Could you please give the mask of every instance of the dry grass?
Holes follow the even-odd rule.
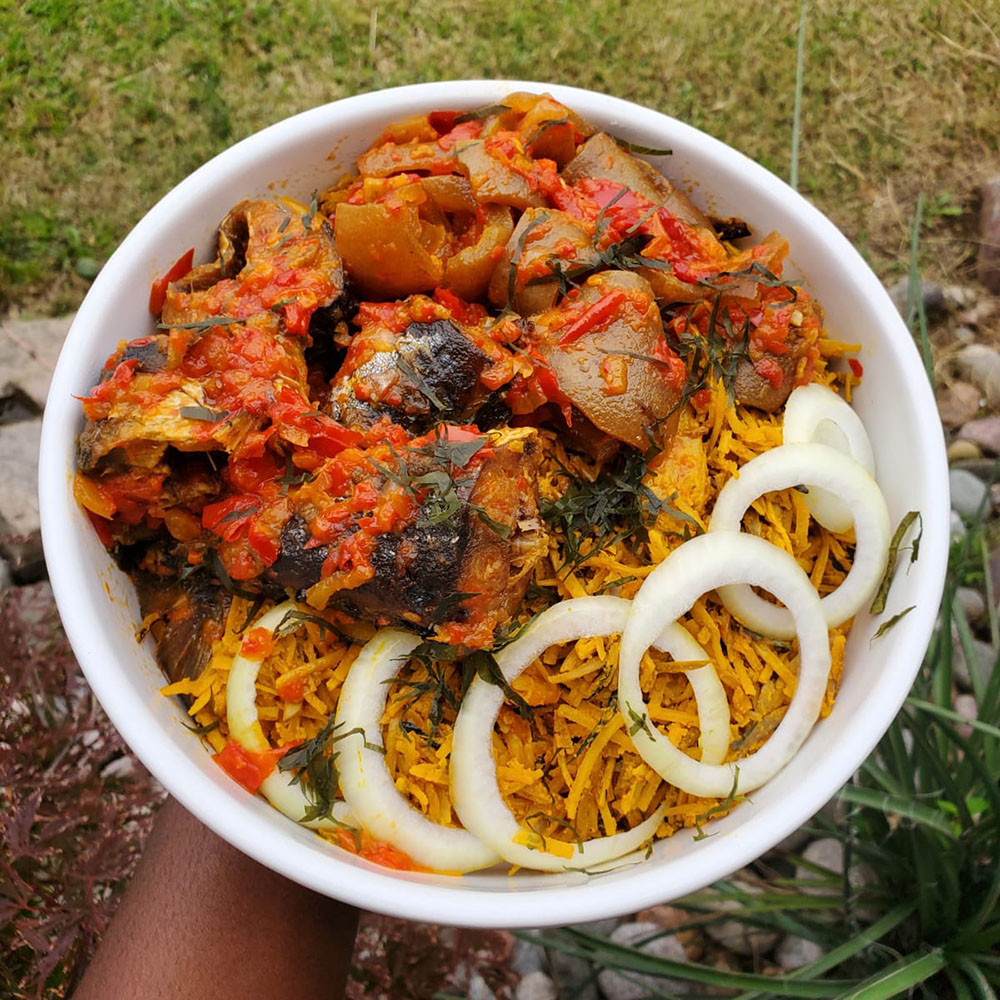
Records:
[[[548,79],[599,89],[660,108],[712,133],[787,177],[794,84],[798,0],[715,4],[645,0],[558,0],[526,9],[485,0],[408,0],[253,3],[164,0],[138,5],[122,1],[37,0],[16,7],[7,0],[0,24],[0,116],[6,138],[0,207],[0,306],[30,313],[58,312],[74,307],[88,286],[85,279],[150,205],[190,170],[230,143],[288,114],[369,88],[440,78],[500,76]],[[922,246],[927,272],[949,279],[965,275],[973,249],[972,220],[978,176],[997,164],[996,108],[1000,99],[1000,4],[958,0],[947,4],[818,0],[810,5],[802,122],[800,188],[842,227],[883,275],[904,267],[907,223],[917,191],[925,190],[930,211]]]

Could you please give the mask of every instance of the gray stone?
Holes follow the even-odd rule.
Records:
[[[704,926],[705,933],[718,944],[737,954],[751,956],[759,956],[771,951],[780,939],[782,934],[753,926],[735,919],[709,923]],[[731,912],[738,915],[742,908],[738,899],[725,899],[712,907],[717,912]],[[754,884],[734,881],[734,885],[744,892],[751,894],[758,894],[763,890]]]
[[[955,510],[950,511],[950,534],[953,541],[960,539],[965,535],[966,531],[965,525],[961,517]]]
[[[10,568],[6,560],[0,558],[0,595],[12,585],[13,579]]]
[[[576,929],[595,936],[602,937],[606,937],[610,936],[618,925],[622,922],[620,918],[612,917],[589,922],[571,925]]]
[[[546,968],[545,953],[544,949],[537,943],[519,938],[515,938],[513,945],[510,966],[513,970],[524,976],[537,971],[541,971]]]
[[[972,287],[959,285],[947,285],[942,288],[945,305],[950,310],[959,310],[968,309],[976,304],[981,294],[978,289]]]
[[[692,921],[692,914],[682,909],[664,904],[660,904],[640,911],[636,916],[636,922],[647,922],[654,923],[662,929],[673,930]]]
[[[956,357],[956,363],[962,375],[979,387],[985,394],[989,405],[994,408],[1000,408],[1000,353],[984,344],[974,343],[961,348]]]
[[[946,310],[946,301],[943,289],[935,283],[927,280],[921,280],[920,287],[925,312],[928,317],[937,317],[943,315]],[[909,276],[904,276],[897,280],[888,290],[889,295],[902,316],[906,319],[909,303]]]
[[[46,571],[40,531],[35,531],[27,535],[18,535],[6,534],[0,535],[0,554],[14,582],[23,585],[34,583],[45,578]],[[3,519],[0,515],[0,525]]]
[[[607,969],[601,971],[598,978],[601,990],[607,1000],[639,1000],[652,994],[659,995],[690,991],[690,984],[682,981],[635,973],[625,973]],[[672,935],[664,934],[657,924],[649,922],[634,922],[620,925],[611,936],[611,940],[618,944],[638,948],[647,954],[675,961],[686,961],[686,955],[680,942]]]
[[[598,1000],[597,980],[593,966],[585,959],[554,950],[549,953],[549,972],[556,983],[561,996],[578,1000]]]
[[[1000,175],[988,179],[981,187],[982,199],[980,213],[980,237],[977,267],[979,278],[991,292],[1000,293]]]
[[[992,674],[996,663],[997,651],[988,643],[973,637],[971,645],[974,656],[974,667],[978,678],[985,684]],[[954,634],[953,637],[952,673],[956,684],[963,692],[973,691],[974,687],[968,662],[963,647]]]
[[[973,442],[986,452],[995,455],[1000,454],[1000,416],[994,415],[971,420],[961,427],[958,433],[959,439]]]
[[[787,935],[775,951],[775,961],[783,971],[790,971],[815,961],[824,954],[823,949],[813,941],[793,935]]]
[[[967,517],[972,517],[989,513],[990,504],[988,487],[983,481],[966,469],[952,468],[949,472],[949,482],[952,508]]]
[[[38,457],[41,428],[40,419],[0,426],[0,467],[3,471],[0,481],[0,534],[30,535],[40,529],[37,493]]]
[[[959,439],[952,442],[947,449],[947,459],[950,464],[972,460],[981,459],[983,455],[981,448],[975,441],[962,439]]]
[[[953,701],[953,706],[956,713],[968,720],[975,721],[978,717],[978,708],[975,697],[970,694],[957,694]],[[973,731],[971,726],[964,724],[958,724],[955,731],[965,739],[969,739]]]
[[[515,996],[516,1000],[558,1000],[558,994],[555,984],[551,978],[542,971],[533,971],[522,977],[516,988]]]
[[[804,860],[838,875],[843,874],[844,868],[844,845],[840,840],[830,837],[815,840],[805,850],[802,855]],[[854,890],[877,883],[877,875],[870,865],[854,861],[847,880]],[[820,875],[804,865],[796,867],[795,879],[818,879]],[[808,894],[823,894],[829,890],[804,886],[799,890]]]
[[[955,338],[961,343],[965,345],[971,344],[977,341],[977,334],[976,330],[964,324],[960,324],[952,331]]]
[[[979,410],[981,402],[981,390],[970,382],[957,381],[938,391],[936,399],[940,419],[946,428],[953,429],[961,426],[974,418]]]
[[[497,1000],[496,995],[477,970],[472,970],[469,977],[469,984],[467,990],[467,994],[468,1000]]]
[[[20,388],[32,398],[40,408],[44,404],[53,370],[64,340],[74,317],[71,315],[57,318],[30,320],[8,320],[0,324],[0,371],[5,382],[9,382]]]
[[[969,587],[959,587],[956,591],[956,597],[966,616],[970,622],[978,622],[986,613],[986,601],[983,595],[979,590]]]

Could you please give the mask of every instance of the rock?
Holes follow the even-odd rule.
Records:
[[[549,953],[549,972],[556,984],[561,996],[578,1000],[598,1000],[598,992],[595,971],[591,963],[582,958],[554,950]]]
[[[600,937],[609,937],[618,925],[622,922],[619,918],[613,917],[589,922],[572,925],[574,929]]]
[[[775,952],[775,959],[780,969],[787,972],[817,960],[824,954],[823,949],[813,941],[793,935],[787,935]]]
[[[993,477],[996,471],[996,460],[989,458],[983,458],[979,459],[963,459],[955,461],[952,465],[956,468],[962,469],[985,481],[990,481]]]
[[[960,539],[965,535],[966,531],[965,525],[961,517],[955,510],[950,511],[950,536],[953,541]]]
[[[966,719],[975,721],[978,717],[978,708],[975,697],[970,694],[957,694],[953,701],[954,711]],[[970,738],[973,731],[970,725],[958,724],[955,731],[965,739]]]
[[[981,187],[982,199],[980,214],[980,237],[977,270],[980,281],[993,293],[1000,293],[1000,174],[986,181]]]
[[[802,856],[804,860],[839,875],[844,871],[844,847],[841,841],[833,837],[816,839],[805,850]],[[848,878],[851,887],[856,889],[877,883],[877,875],[870,865],[855,862],[852,865]],[[796,868],[795,879],[817,879],[819,875],[803,864]],[[823,894],[826,889],[803,886],[800,891],[809,894]]]
[[[953,442],[948,446],[947,453],[947,458],[950,463],[954,463],[959,461],[982,458],[982,452],[979,446],[975,441],[960,439]]]
[[[970,622],[975,623],[982,619],[986,611],[986,602],[984,596],[979,590],[969,587],[959,587],[956,591],[956,597],[966,616]]]
[[[986,395],[988,404],[994,408],[1000,408],[1000,354],[994,349],[983,344],[974,343],[961,348],[956,357],[956,362],[962,375],[979,387]]]
[[[636,915],[636,922],[643,923],[653,923],[665,930],[674,930],[678,927],[691,922],[692,918],[691,914],[679,908],[666,905],[657,905],[641,911]]]
[[[1000,504],[1000,483],[992,483],[990,486],[990,503],[994,509]]]
[[[27,535],[0,535],[0,553],[15,583],[22,585],[38,582],[46,577],[46,571],[40,531],[35,531]]]
[[[942,289],[945,305],[949,310],[960,310],[967,309],[975,305],[981,294],[978,289],[967,286],[957,285],[946,285]]]
[[[626,973],[605,969],[600,972],[598,978],[601,990],[607,1000],[640,1000],[650,995],[667,995],[680,992],[690,992],[690,984],[683,981],[635,973]],[[674,936],[663,934],[659,926],[651,922],[622,923],[611,935],[611,940],[617,944],[635,947],[650,955],[677,961],[687,961],[684,949]]]
[[[995,455],[1000,454],[1000,416],[994,415],[971,420],[964,424],[958,432],[959,439],[976,443],[983,451]]]
[[[985,684],[989,679],[995,667],[998,652],[990,644],[978,639],[972,638],[972,650],[975,658],[974,667],[978,678]],[[966,692],[974,690],[972,678],[964,650],[957,637],[953,635],[952,673],[956,684],[961,690]]]
[[[9,566],[5,559],[0,558],[0,596],[13,584],[13,577]]]
[[[989,512],[989,491],[987,485],[980,479],[966,469],[952,468],[949,472],[949,482],[952,508],[967,517],[973,517],[980,516]]]
[[[546,967],[545,951],[538,943],[520,938],[515,938],[513,945],[511,958],[509,964],[512,969],[522,976],[538,971],[543,971]]]
[[[921,280],[920,285],[925,313],[929,318],[942,316],[946,310],[946,299],[942,288],[933,282]],[[888,290],[889,295],[901,315],[906,319],[909,305],[909,276],[904,276],[897,280]]]
[[[131,756],[127,754],[116,758],[103,767],[100,773],[100,777],[105,780],[114,779],[125,779],[130,777],[136,773],[136,760]]]
[[[65,317],[25,321],[21,320],[8,320],[0,324],[0,369],[4,379],[25,392],[39,407],[43,407],[52,373],[64,340],[74,317],[70,315]]]
[[[517,986],[515,996],[516,1000],[558,1000],[558,994],[555,984],[549,976],[540,971],[533,971],[522,977]]]
[[[965,345],[974,343],[977,339],[977,334],[976,330],[964,324],[960,324],[954,328],[953,333],[956,340]]]
[[[497,1000],[496,995],[477,970],[472,970],[469,976],[469,983],[467,989],[467,996],[468,1000]]]
[[[937,392],[937,405],[940,418],[945,427],[954,429],[973,419],[979,410],[981,399],[981,391],[973,384],[962,381],[956,381]]]
[[[41,421],[36,419],[0,426],[0,469],[4,470],[0,482],[0,535],[30,535],[40,528],[37,494],[38,457],[41,427]]]

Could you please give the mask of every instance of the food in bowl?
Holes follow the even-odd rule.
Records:
[[[157,333],[122,342],[86,400],[74,492],[121,567],[132,576],[162,667],[221,766],[245,787],[338,844],[388,866],[466,872],[504,862],[542,870],[589,869],[724,813],[786,764],[837,693],[849,620],[872,596],[887,563],[889,523],[865,433],[847,403],[861,368],[836,364],[856,348],[824,337],[819,304],[781,273],[788,245],[774,233],[750,245],[740,220],[711,220],[650,164],[549,96],[515,94],[475,113],[434,110],[388,126],[358,161],[358,171],[305,205],[288,198],[238,203],[219,225],[217,259],[194,267],[192,251],[152,287]],[[746,584],[772,591],[786,607],[765,600]]]

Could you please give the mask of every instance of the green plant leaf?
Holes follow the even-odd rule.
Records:
[[[907,956],[865,980],[853,989],[838,995],[838,1000],[887,1000],[908,991],[941,970],[946,965],[946,959],[942,949],[936,948],[930,951]]]
[[[869,788],[848,786],[839,793],[840,800],[879,810],[887,814],[894,814],[935,830],[951,838],[955,835],[951,822],[939,809],[922,804],[910,797],[886,794]]]

